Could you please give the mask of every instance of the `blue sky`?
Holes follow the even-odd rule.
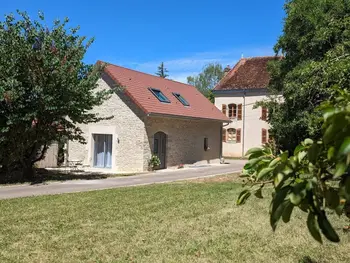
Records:
[[[86,56],[86,61],[92,63],[101,60],[153,74],[160,62],[164,61],[172,79],[185,82],[187,76],[199,73],[206,64],[214,62],[232,66],[239,60],[242,54],[246,57],[272,55],[272,48],[281,32],[284,14],[283,8],[284,0],[223,0],[219,1],[209,0],[204,1],[178,0],[107,0],[103,1],[89,0],[63,0],[55,1],[33,0],[2,1],[0,8],[1,19],[8,13],[14,12],[18,9],[28,12],[32,18],[36,18],[39,10],[43,11],[48,24],[55,19],[69,17],[71,27],[81,25],[80,34],[96,38]]]

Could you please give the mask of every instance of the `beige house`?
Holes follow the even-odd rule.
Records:
[[[185,84],[136,71],[109,64],[98,84],[100,89],[115,89],[112,97],[101,106],[93,110],[104,116],[113,116],[114,118],[96,123],[80,126],[85,136],[87,144],[81,144],[77,142],[68,142],[68,160],[82,162],[84,166],[108,169],[118,172],[137,172],[146,171],[152,154],[157,155],[161,161],[160,169],[185,164],[218,161],[221,157],[221,145],[222,125],[231,121],[223,114],[200,93],[195,87]],[[117,85],[123,87],[123,89],[116,88]]]
[[[222,139],[223,157],[243,157],[249,148],[258,147],[268,142],[269,138],[269,126],[267,122],[267,109],[261,107],[254,109],[254,106],[257,101],[261,101],[267,98],[267,88],[270,78],[267,68],[268,62],[277,59],[281,59],[278,57],[257,57],[253,58],[245,58],[240,60],[231,71],[229,71],[226,75],[214,89],[215,105],[221,112],[233,121],[223,127]]]

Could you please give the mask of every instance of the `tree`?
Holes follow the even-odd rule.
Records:
[[[273,149],[267,145],[263,148],[253,148],[248,151],[249,160],[244,168],[243,176],[247,181],[246,188],[240,194],[237,201],[238,205],[244,204],[252,194],[259,198],[263,197],[262,190],[267,185],[272,185],[274,190],[270,207],[270,223],[274,231],[281,218],[286,224],[290,220],[293,210],[299,209],[307,213],[307,226],[313,238],[322,243],[321,232],[329,240],[333,242],[339,242],[339,237],[329,221],[327,214],[334,212],[340,216],[344,213],[350,218],[350,95],[348,91],[337,88],[338,96],[335,103],[330,101],[322,104],[320,108],[323,113],[322,138],[316,141],[307,138],[297,146],[291,155],[286,151],[274,155]]]
[[[316,140],[321,137],[320,121],[321,113],[313,110],[324,101],[334,96],[334,91],[330,87],[337,85],[343,89],[348,89],[350,85],[350,65],[349,61],[350,45],[349,23],[350,2],[346,0],[287,0],[285,6],[286,16],[283,33],[274,47],[276,54],[282,53],[285,58],[273,62],[269,67],[271,78],[269,90],[273,96],[282,94],[283,102],[279,103],[272,101],[265,103],[271,112],[269,122],[271,126],[271,132],[276,140],[276,144],[279,149],[292,151],[303,138],[309,137]],[[336,63],[328,63],[332,60]]]
[[[214,103],[214,96],[212,92],[212,90],[223,77],[224,75],[224,71],[221,65],[217,63],[212,63],[205,66],[200,74],[196,76],[191,76],[187,77],[187,80],[188,84],[195,86],[197,89],[213,103]]]
[[[165,67],[163,62],[161,62],[161,63],[158,67],[158,71],[156,72],[156,76],[157,75],[162,78],[166,78],[170,75],[167,74],[168,71]]]
[[[327,216],[333,212],[350,216],[350,47],[350,2],[345,0],[291,0],[286,2],[286,17],[284,31],[275,48],[276,53],[281,52],[285,58],[270,65],[271,81],[269,88],[273,95],[282,94],[282,101],[273,100],[259,104],[270,107],[270,121],[274,138],[280,151],[269,145],[259,148],[250,149],[247,153],[249,160],[244,168],[243,177],[247,179],[246,187],[238,197],[237,204],[243,204],[253,194],[259,198],[263,197],[262,191],[266,185],[272,185],[273,191],[270,209],[270,223],[274,230],[279,221],[289,222],[294,209],[300,209],[308,214],[306,224],[311,234],[317,241],[322,242],[322,235],[332,242],[338,242],[339,238]]]
[[[44,16],[39,12],[39,21],[32,21],[26,13],[18,11],[19,18],[15,19],[14,15],[7,15],[4,21],[0,23],[0,151],[1,176],[11,176],[12,172],[21,173],[26,179],[33,179],[34,174],[33,165],[38,161],[44,158],[46,151],[53,141],[59,141],[63,138],[85,142],[81,130],[77,125],[83,123],[95,122],[105,119],[90,111],[95,107],[102,104],[109,96],[109,91],[97,91],[97,82],[104,65],[92,65],[86,64],[82,61],[87,50],[93,41],[77,35],[79,28],[73,28],[67,31],[68,18],[63,21],[56,20],[51,30],[44,26]]]

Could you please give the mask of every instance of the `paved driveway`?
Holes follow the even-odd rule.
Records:
[[[245,161],[237,160],[231,160],[229,164],[202,166],[177,170],[166,170],[145,174],[126,177],[119,177],[95,180],[76,180],[61,182],[55,182],[38,185],[31,185],[9,186],[0,187],[0,199],[6,199],[22,197],[68,193],[115,188],[142,185],[171,182],[175,181],[184,180],[207,177],[223,174],[226,174],[241,171]]]

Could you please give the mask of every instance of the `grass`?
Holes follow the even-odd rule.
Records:
[[[293,214],[291,222],[286,225],[281,223],[274,234],[270,228],[268,217],[268,199],[251,199],[245,206],[237,207],[234,202],[241,187],[232,177],[227,176],[186,182],[80,193],[16,199],[0,201],[0,262],[100,262],[265,262],[297,262],[304,256],[309,256],[318,262],[350,262],[349,246],[350,236],[340,230],[347,221],[332,216],[333,223],[340,235],[342,242],[338,245],[327,242],[321,246],[309,236],[305,223],[305,215],[299,212]]]

